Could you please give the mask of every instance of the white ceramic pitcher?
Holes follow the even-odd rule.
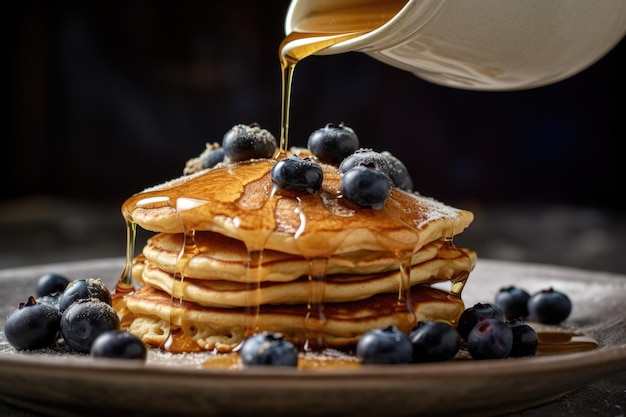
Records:
[[[476,90],[512,90],[532,88],[554,83],[580,72],[598,60],[614,47],[626,35],[626,0],[409,0],[400,12],[383,26],[369,33],[337,44],[317,53],[325,55],[356,51],[363,52],[385,63],[411,72],[424,80],[451,87]],[[358,6],[360,0],[292,0],[285,21],[285,30],[288,35],[300,19],[324,4]]]

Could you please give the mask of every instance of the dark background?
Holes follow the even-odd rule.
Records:
[[[218,141],[233,124],[257,122],[279,136],[280,117],[280,74],[277,50],[283,35],[283,24],[288,1],[243,0],[230,2],[146,1],[119,2],[21,2],[7,13],[8,44],[5,85],[9,106],[6,138],[2,153],[1,234],[7,238],[33,228],[34,236],[47,227],[50,231],[44,240],[33,238],[22,246],[7,243],[3,250],[15,259],[16,253],[36,246],[40,253],[69,241],[83,247],[86,240],[96,242],[90,221],[103,226],[97,229],[100,240],[125,233],[118,208],[126,197],[146,187],[179,176],[186,160],[202,152],[206,141]],[[356,130],[362,146],[391,151],[409,166],[417,192],[475,211],[477,218],[469,242],[488,256],[574,265],[578,256],[566,244],[561,228],[574,226],[577,237],[588,244],[588,225],[611,235],[612,243],[602,242],[603,254],[611,254],[598,267],[626,272],[624,264],[605,265],[626,246],[623,200],[625,175],[620,143],[626,136],[624,80],[626,41],[622,42],[604,58],[580,74],[551,86],[516,92],[472,92],[434,85],[359,53],[307,58],[295,71],[290,144],[304,146],[309,133],[329,122],[344,122]],[[501,249],[503,240],[531,246],[550,237],[550,251],[536,249],[543,256],[525,256]],[[97,217],[80,220],[88,210],[100,210]],[[535,230],[535,235],[520,237],[521,231]]]

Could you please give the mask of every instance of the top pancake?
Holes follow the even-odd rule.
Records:
[[[382,210],[359,207],[347,202],[342,196],[340,190],[341,174],[335,166],[320,163],[324,176],[322,187],[316,194],[286,192],[274,189],[269,173],[276,159],[260,159],[221,166],[177,179],[136,194],[124,203],[122,210],[125,217],[147,230],[168,233],[188,233],[194,231],[212,231],[242,241],[249,251],[269,249],[311,258],[322,257],[363,250],[402,252],[412,253],[428,243],[443,238],[450,238],[462,232],[474,220],[471,212],[451,207],[430,198],[393,187]]]

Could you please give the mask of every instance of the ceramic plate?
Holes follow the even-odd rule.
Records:
[[[0,333],[0,393],[2,400],[62,415],[181,415],[223,416],[232,415],[262,415],[285,416],[335,415],[350,416],[375,415],[491,415],[525,408],[550,401],[591,382],[626,371],[626,310],[623,305],[626,283],[626,276],[555,267],[480,260],[463,294],[467,306],[477,302],[491,302],[499,287],[513,284],[532,293],[550,286],[567,293],[572,300],[574,309],[566,324],[568,328],[598,341],[598,349],[579,352],[504,360],[471,361],[460,360],[434,364],[387,366],[369,366],[351,370],[319,371],[302,371],[276,368],[239,370],[209,369],[201,365],[207,356],[194,354],[178,356],[152,351],[146,364],[91,359],[85,356],[63,355],[53,352],[19,353],[12,349]],[[112,287],[122,268],[123,259],[107,259],[85,262],[49,265],[0,271],[0,322],[34,291],[36,280],[43,273],[53,271],[66,274],[70,279],[100,276]]]

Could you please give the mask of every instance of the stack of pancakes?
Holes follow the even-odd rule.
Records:
[[[453,246],[452,238],[463,231],[473,220],[473,213],[447,206],[430,198],[393,187],[382,210],[358,207],[344,200],[340,192],[341,174],[335,166],[321,164],[324,176],[322,188],[314,194],[277,190],[272,183],[269,172],[277,159],[260,159],[223,165],[180,178],[144,191],[128,199],[122,209],[127,220],[155,233],[133,263],[133,276],[142,286],[125,298],[125,307],[133,314],[129,330],[151,345],[174,351],[214,350],[225,353],[237,347],[246,336],[261,330],[277,331],[298,345],[314,344],[337,348],[353,346],[361,335],[371,329],[395,325],[408,332],[417,320],[437,320],[455,323],[464,308],[461,296],[463,286],[476,261],[475,252]],[[430,284],[449,282],[449,290],[434,288]]]

